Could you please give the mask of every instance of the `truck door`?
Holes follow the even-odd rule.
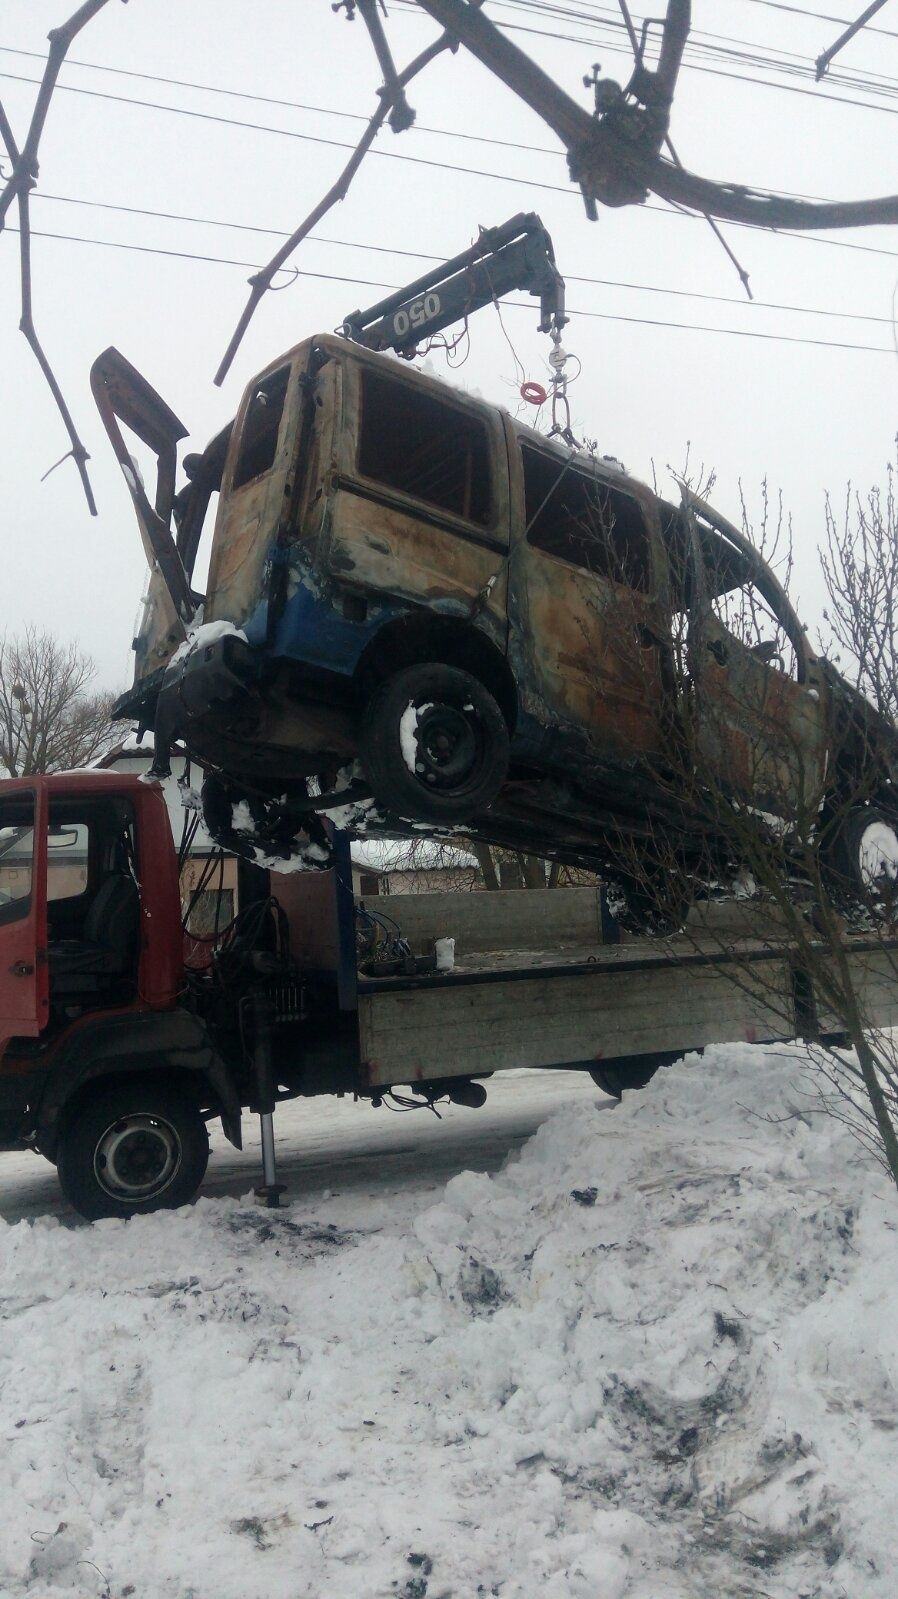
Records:
[[[48,1009],[47,922],[46,890],[47,832],[46,797],[41,786],[3,784],[0,790],[0,1052],[12,1036],[36,1036],[46,1024]]]
[[[511,470],[518,469],[509,596],[509,652],[523,705],[539,722],[585,734],[596,753],[616,763],[656,753],[663,745],[666,703],[664,662],[670,627],[664,603],[652,496],[627,480],[598,471],[586,456],[567,455],[515,437],[510,429]]]

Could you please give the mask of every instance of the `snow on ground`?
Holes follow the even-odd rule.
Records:
[[[396,1121],[372,1166],[388,1168],[406,1138],[415,1151],[407,1185],[377,1170],[359,1183],[320,1119],[310,1134],[338,1174],[330,1191],[300,1180],[298,1201],[281,1216],[234,1197],[207,1197],[180,1213],[68,1228],[52,1215],[0,1228],[0,1594],[54,1599],[111,1594],[117,1599],[569,1599],[892,1599],[898,1547],[894,1513],[898,1359],[894,1298],[898,1203],[840,1124],[808,1115],[799,1052],[731,1046],[679,1063],[617,1109],[571,1077],[528,1076],[495,1086],[505,1112],[516,1094],[541,1126],[502,1167],[458,1174],[434,1193],[425,1162],[446,1135],[463,1157],[463,1122]]]

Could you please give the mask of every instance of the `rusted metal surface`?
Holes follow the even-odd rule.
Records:
[[[347,789],[376,687],[409,664],[431,662],[468,670],[487,687],[506,717],[511,765],[488,810],[465,818],[479,838],[594,865],[609,861],[614,836],[648,840],[672,828],[682,850],[705,860],[715,820],[687,769],[691,753],[706,785],[787,819],[821,796],[853,736],[864,751],[879,739],[874,772],[898,776],[893,736],[869,723],[828,664],[817,660],[779,582],[743,534],[686,491],[678,509],[616,466],[535,434],[498,410],[344,339],[319,335],[275,361],[248,387],[234,424],[194,461],[191,484],[174,501],[182,547],[193,562],[198,519],[215,482],[221,485],[203,620],[232,626],[161,674],[177,634],[178,613],[160,580],[163,514],[170,503],[171,414],[159,413],[160,484],[155,512],[138,486],[131,490],[155,576],[137,666],[137,691],[123,707],[156,724],[159,744],[178,733],[196,757],[221,773],[229,787],[308,815],[317,796]],[[742,634],[726,610],[727,595],[744,593],[757,605],[762,630]],[[400,828],[415,820],[387,809],[380,822]],[[121,393],[115,404],[134,423],[136,401]]]

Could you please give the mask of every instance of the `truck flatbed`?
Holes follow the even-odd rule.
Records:
[[[719,1041],[772,1042],[803,1037],[836,1040],[841,1031],[817,1004],[812,981],[780,939],[699,929],[682,937],[615,944],[561,942],[554,948],[461,949],[452,970],[373,977],[359,974],[357,988],[361,1068],[369,1087],[468,1075],[475,1077],[518,1067],[591,1068],[612,1062],[665,1060]],[[860,991],[876,1027],[898,1025],[898,940],[856,938],[850,957],[860,975]],[[416,895],[407,912],[414,947],[421,949],[440,933],[459,919],[458,895]],[[531,907],[531,893],[504,894],[510,918],[519,920],[517,937],[527,939],[527,922],[540,919],[539,890]],[[556,912],[568,909],[576,922],[595,890],[557,890]],[[403,925],[403,900],[390,901],[390,913]]]

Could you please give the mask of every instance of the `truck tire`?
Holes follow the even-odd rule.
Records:
[[[84,1218],[127,1217],[139,1213],[176,1208],[192,1200],[205,1174],[209,1151],[208,1131],[196,1104],[179,1088],[135,1075],[132,1079],[98,1090],[65,1123],[59,1140],[57,1162],[60,1185],[67,1200]]]
[[[509,733],[502,711],[490,691],[469,672],[439,663],[423,663],[406,668],[378,687],[364,712],[360,742],[362,763],[376,800],[400,817],[452,824],[468,820],[487,809],[497,797],[509,769]]]
[[[884,810],[873,805],[853,807],[842,819],[827,852],[825,864],[836,901],[841,901],[848,913],[862,911],[877,922],[888,923],[894,921],[898,907],[898,818]]]

